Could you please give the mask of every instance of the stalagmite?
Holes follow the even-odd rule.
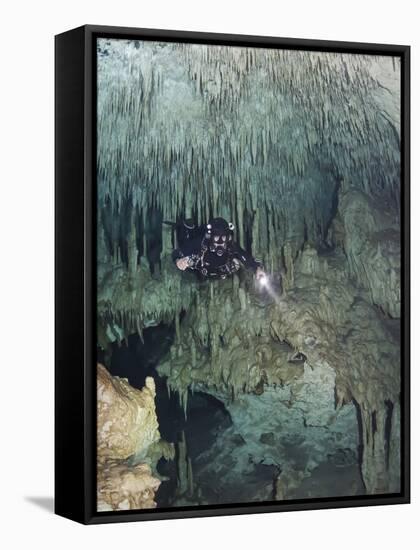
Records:
[[[241,311],[245,311],[246,309],[246,296],[245,292],[243,288],[239,288],[238,291],[238,295],[240,303]]]
[[[197,351],[195,341],[191,335],[191,364],[193,368],[195,368],[197,364]]]
[[[371,494],[399,489],[399,388],[400,244],[399,221],[400,150],[399,63],[389,57],[194,44],[142,42],[138,49],[127,41],[110,40],[98,58],[98,327],[102,349],[163,324],[176,332],[173,344],[157,366],[160,375],[167,377],[168,397],[174,392],[187,419],[189,391],[205,392],[222,401],[238,425],[251,431],[245,435],[236,433],[238,464],[249,448],[257,464],[276,459],[283,470],[276,478],[276,499],[289,498],[326,457],[324,452],[337,450],[340,435],[356,457],[356,405],[360,407],[362,472],[366,491]],[[253,274],[242,270],[227,281],[200,281],[176,269],[170,257],[176,232],[162,222],[193,218],[200,225],[213,216],[222,216],[235,224],[235,240],[264,264],[271,286],[265,289],[254,283]],[[184,432],[177,446],[178,494],[192,499],[198,492],[200,471],[190,462]],[[284,449],[292,447],[303,464],[296,468]],[[120,478],[133,478],[125,464],[115,470]],[[155,484],[146,468],[137,474]],[[265,424],[264,433],[253,435],[258,423]],[[285,292],[281,297],[277,287],[281,275]],[[230,453],[228,438],[218,451]],[[134,445],[128,437],[123,458]],[[227,459],[228,473],[238,466]],[[103,506],[127,506],[119,502]]]
[[[189,484],[188,461],[186,440],[184,431],[182,431],[181,436],[181,441],[178,442],[176,446],[177,448],[177,492],[179,495],[183,495],[187,493],[189,489]]]
[[[137,270],[137,266],[138,254],[136,240],[136,231],[133,219],[132,220],[129,236],[128,243],[128,269],[131,276],[134,276]]]
[[[172,244],[172,240],[170,227],[164,226],[162,234],[162,251],[163,255],[170,254],[173,249]]]
[[[236,275],[234,275],[232,279],[232,283],[233,295],[238,296],[239,290],[239,283],[240,285],[239,277]]]
[[[193,497],[194,493],[194,482],[193,477],[192,462],[190,457],[188,457],[188,466],[187,475],[188,487],[188,491],[187,493],[190,498]]]
[[[388,466],[389,486],[390,492],[397,493],[401,491],[401,482],[399,474],[401,470],[401,450],[400,439],[401,435],[400,430],[400,405],[398,401],[394,403],[389,403],[390,407],[390,421],[389,430],[390,438],[388,442],[389,445],[388,450]]]

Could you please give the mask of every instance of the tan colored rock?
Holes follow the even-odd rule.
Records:
[[[174,451],[172,445],[161,440],[155,408],[155,386],[153,378],[146,378],[145,387],[140,390],[131,387],[126,379],[111,376],[103,365],[97,364],[97,390],[98,394],[97,411],[97,443],[98,447],[97,498],[97,511],[122,510],[152,508],[156,506],[154,499],[156,491],[161,483],[152,473],[152,469],[162,455],[169,459],[173,457]],[[131,458],[130,462],[126,459]]]
[[[98,470],[97,487],[97,511],[129,510],[155,508],[156,504],[154,500],[155,493],[160,485],[160,481],[152,476],[150,467],[146,464],[139,464],[132,467],[123,461],[111,460],[106,460]]]
[[[155,386],[153,378],[147,377],[145,387],[141,390],[131,387],[126,379],[111,376],[104,366],[98,364],[97,373],[97,446],[98,460],[113,459],[126,459],[135,454],[139,460],[146,455],[151,444],[160,440],[160,436],[155,408]]]

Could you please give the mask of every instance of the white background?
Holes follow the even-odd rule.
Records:
[[[128,0],[9,1],[1,6],[0,109],[1,168],[0,215],[1,256],[0,313],[1,414],[0,543],[3,548],[122,548],[126,547],[173,548],[284,548],[339,549],[413,547],[418,541],[419,504],[418,497],[419,429],[417,355],[419,351],[418,312],[419,259],[417,252],[420,224],[418,188],[419,112],[418,22],[414,1],[354,0],[345,2],[320,0],[280,1],[240,1]],[[408,44],[412,45],[412,149],[413,155],[412,188],[413,220],[412,297],[413,315],[412,392],[413,400],[412,505],[183,520],[84,527],[52,514],[53,476],[53,78],[53,35],[85,23],[306,38]]]

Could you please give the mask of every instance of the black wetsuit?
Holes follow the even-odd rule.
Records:
[[[174,262],[183,257],[189,257],[189,263],[188,270],[198,272],[202,277],[219,278],[223,279],[237,271],[244,265],[248,269],[254,272],[262,265],[257,261],[247,252],[234,242],[229,243],[226,250],[211,250],[211,244],[204,238],[184,241],[181,247],[173,251],[172,255]]]

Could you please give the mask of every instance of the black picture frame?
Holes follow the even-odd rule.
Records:
[[[55,512],[62,516],[86,524],[272,512],[406,503],[410,502],[410,46],[297,39],[87,25],[55,36],[55,133],[56,137],[55,160],[55,421]],[[395,494],[258,503],[112,512],[96,512],[96,349],[95,345],[96,293],[95,261],[96,257],[96,40],[101,37],[279,48],[401,56],[401,196],[402,213],[401,232],[402,277],[401,354],[402,378],[401,397],[401,492]]]

